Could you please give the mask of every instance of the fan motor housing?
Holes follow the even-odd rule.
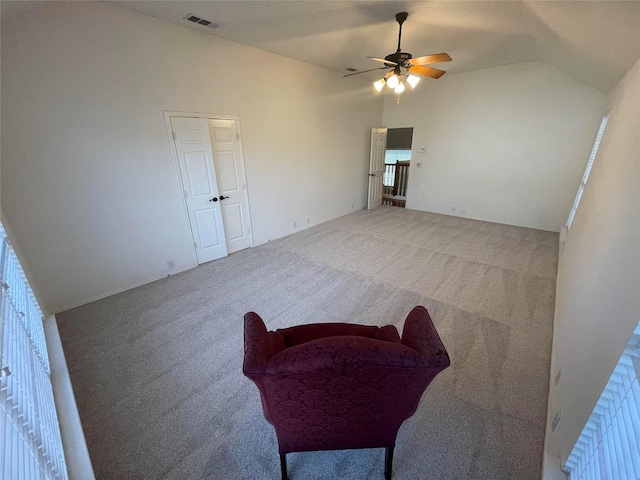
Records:
[[[394,53],[386,56],[384,59],[397,64],[401,65],[412,58],[412,54],[404,52],[398,51]]]

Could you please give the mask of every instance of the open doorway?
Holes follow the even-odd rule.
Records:
[[[406,200],[411,155],[413,130],[412,126],[402,128],[388,128],[385,155],[385,167],[383,179],[383,204],[405,208]]]

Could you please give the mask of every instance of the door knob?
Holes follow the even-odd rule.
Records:
[[[375,177],[376,175],[372,173],[370,173],[369,176],[371,177]]]
[[[217,197],[213,197],[213,198],[208,201],[211,202],[217,202],[218,200],[218,198]]]
[[[224,197],[226,196],[220,195],[220,200],[223,200],[229,198],[228,196]]]

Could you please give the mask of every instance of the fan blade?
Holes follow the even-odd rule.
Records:
[[[434,54],[416,58],[413,58],[408,61],[410,65],[425,65],[452,61],[451,57],[446,53],[441,53],[437,54]]]
[[[343,74],[343,78],[346,77],[347,77],[360,74],[369,72],[382,69],[386,69],[389,67],[378,67],[373,69],[362,71],[360,71],[344,75]]]
[[[384,79],[385,81],[395,73],[395,70],[392,70],[388,72],[384,77]]]
[[[436,79],[438,79],[443,76],[446,72],[432,67],[416,65],[409,68],[408,71],[412,73],[429,77]]]
[[[397,63],[384,59],[379,58],[375,57],[368,56],[367,58],[380,62],[385,63],[391,65],[397,65]]]

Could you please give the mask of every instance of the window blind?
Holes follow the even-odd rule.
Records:
[[[638,379],[640,371],[640,322],[639,322],[592,413],[565,464],[565,470],[570,476],[570,480],[640,480],[640,388]]]
[[[570,212],[567,222],[567,228],[570,228],[582,196],[585,186],[587,182],[596,156],[609,118],[608,114],[603,117],[586,167],[575,199]]]
[[[68,479],[50,379],[50,370],[43,329],[43,315],[16,256],[7,238],[5,230],[0,223],[1,248],[0,254],[0,348],[2,367],[0,371],[0,479],[13,480]]]

